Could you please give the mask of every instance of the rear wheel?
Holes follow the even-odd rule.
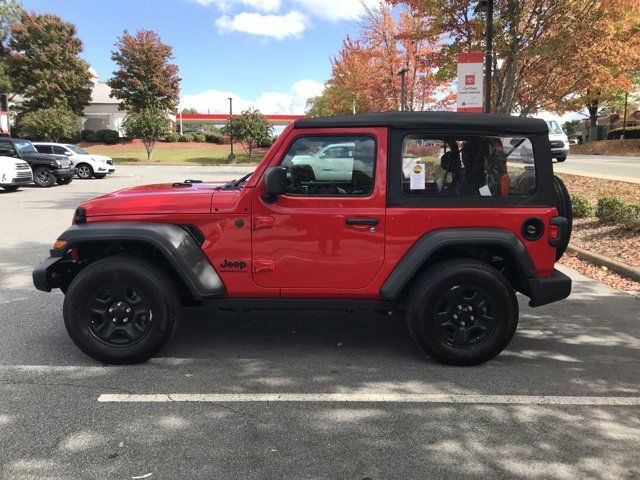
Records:
[[[88,179],[92,178],[93,174],[93,169],[90,165],[85,163],[82,163],[77,166],[77,174],[79,178],[84,179]]]
[[[33,173],[33,179],[34,183],[38,186],[47,188],[52,186],[56,184],[56,179],[52,172],[48,168],[44,167],[37,167]]]
[[[570,195],[563,181],[559,177],[554,175],[554,189],[556,204],[558,215],[566,218],[568,223],[568,233],[566,242],[562,245],[558,246],[556,250],[556,261],[560,259],[566,251],[572,231],[573,217],[572,204]]]
[[[562,156],[560,157],[556,157],[557,162],[564,162],[567,158],[566,156]]]
[[[133,256],[119,255],[96,261],[80,272],[71,283],[66,293],[63,310],[66,329],[74,343],[85,353],[95,359],[109,364],[131,364],[145,361],[157,353],[166,343],[172,334],[178,313],[179,301],[174,284],[165,272],[148,260]]]
[[[17,185],[10,185],[8,186],[3,186],[3,188],[7,191],[12,192],[16,191],[21,187]]]
[[[469,259],[455,259],[441,262],[431,267],[414,283],[409,298],[407,312],[408,328],[416,343],[431,357],[443,363],[453,365],[477,365],[497,356],[508,344],[514,335],[518,321],[518,306],[514,291],[508,280],[497,270],[483,262]]]

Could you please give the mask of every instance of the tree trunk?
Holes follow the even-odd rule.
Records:
[[[504,75],[501,82],[496,82],[502,86],[501,91],[496,91],[495,108],[495,113],[500,114],[509,114],[513,111],[518,84],[517,78],[518,64],[518,54],[520,46],[520,41],[518,33],[518,15],[520,7],[517,2],[510,0],[509,4],[510,18],[508,25],[509,51],[505,64],[504,71]]]
[[[147,161],[151,161],[155,144],[155,140],[144,140],[143,143],[145,147],[147,154]]]

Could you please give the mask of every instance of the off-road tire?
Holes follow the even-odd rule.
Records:
[[[77,176],[81,179],[91,179],[94,174],[94,171],[90,164],[85,163],[81,163],[76,166],[77,172],[76,171]]]
[[[509,344],[517,328],[519,311],[514,289],[504,275],[488,264],[472,259],[452,259],[437,263],[424,272],[413,284],[408,298],[406,316],[408,328],[417,345],[427,354],[438,361],[450,365],[478,365],[495,357]],[[485,305],[486,309],[473,307],[474,314],[479,316],[467,328],[467,337],[473,340],[478,334],[482,325],[487,325],[486,319],[491,318],[492,328],[484,329],[487,333],[484,338],[465,347],[452,345],[449,341],[442,338],[442,330],[441,324],[443,316],[457,313],[458,305],[451,305],[451,312],[442,314],[441,305],[450,303],[444,297],[466,286],[482,292],[481,296],[487,299]],[[467,306],[471,307],[475,300],[470,300]]]
[[[60,185],[66,185],[70,184],[73,180],[73,179],[72,175],[71,177],[60,178],[56,180],[57,184]]]
[[[556,157],[557,162],[563,163],[562,162],[566,161],[567,157],[565,156],[561,156],[563,157]]]
[[[48,188],[54,186],[57,180],[51,170],[45,167],[37,167],[33,173],[33,180],[35,184],[39,187]]]
[[[146,259],[127,255],[118,255],[101,259],[93,263],[80,272],[71,283],[66,293],[63,309],[65,326],[72,340],[85,353],[96,360],[109,364],[131,364],[143,362],[154,356],[168,341],[176,325],[180,303],[175,285],[165,271]],[[145,323],[147,327],[146,333],[134,342],[124,345],[113,345],[100,338],[95,332],[95,321],[101,322],[101,315],[89,312],[100,292],[122,289],[124,284],[125,291],[130,292],[135,289],[136,295],[150,306]],[[123,330],[133,327],[134,318],[130,319],[128,324],[123,324],[121,317],[118,322],[112,322]],[[118,299],[117,295],[109,294],[109,298],[105,303],[107,309],[115,304]],[[110,317],[118,314],[106,312],[106,323],[111,321]],[[128,300],[135,307],[135,303],[125,298],[125,305]]]
[[[573,217],[572,203],[570,195],[563,181],[558,177],[554,175],[554,190],[557,210],[559,215],[566,218],[568,223],[568,233],[566,242],[562,245],[558,246],[556,250],[556,261],[560,260],[567,248],[572,233]]]
[[[15,185],[6,185],[8,186],[3,186],[3,189],[9,192],[13,192],[17,191],[20,187],[21,186]]]

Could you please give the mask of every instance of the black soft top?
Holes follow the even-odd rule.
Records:
[[[419,112],[395,112],[387,112],[312,118],[306,118],[295,121],[295,128],[370,127],[388,127],[402,129],[411,129],[427,127],[437,129],[449,128],[457,130],[472,129],[477,130],[529,134],[548,134],[548,127],[545,120],[504,115],[437,111]]]

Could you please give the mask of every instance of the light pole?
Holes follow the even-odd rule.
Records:
[[[401,76],[401,106],[400,110],[404,112],[407,108],[406,101],[406,75],[409,69],[406,67],[402,67],[398,72],[398,76]]]
[[[232,119],[233,114],[233,110],[232,105],[233,98],[228,96],[230,108],[229,112],[230,140],[231,145],[230,148],[230,154],[228,158],[230,163],[235,163],[234,146],[234,141],[232,124],[233,118]]]
[[[181,137],[183,134],[183,117],[182,113],[181,96],[181,89],[179,86],[179,102],[178,106],[179,112],[179,133]],[[178,80],[180,82],[182,81],[182,77],[180,76],[179,75]]]
[[[491,108],[491,97],[492,75],[492,60],[493,24],[494,4],[494,0],[480,0],[477,5],[474,11],[476,13],[486,12],[486,40],[485,63],[485,112],[490,114]]]

